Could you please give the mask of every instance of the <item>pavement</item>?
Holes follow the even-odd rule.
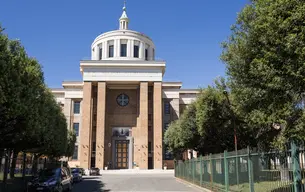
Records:
[[[173,172],[169,171],[132,171],[115,171],[104,173],[100,176],[87,176],[83,177],[83,181],[74,185],[73,192],[197,192],[202,190],[187,184],[179,183],[174,176]]]

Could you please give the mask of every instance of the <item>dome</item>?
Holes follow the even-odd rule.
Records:
[[[119,20],[120,24],[120,28],[121,29],[107,32],[100,35],[94,40],[91,46],[91,59],[94,60],[144,60],[151,61],[155,60],[155,47],[153,41],[147,36],[142,33],[131,30],[128,29],[129,19],[126,12],[126,5],[124,5],[122,15]]]

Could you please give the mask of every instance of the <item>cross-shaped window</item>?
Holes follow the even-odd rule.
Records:
[[[127,106],[129,102],[129,97],[128,96],[124,94],[120,94],[117,98],[117,103],[121,106]]]

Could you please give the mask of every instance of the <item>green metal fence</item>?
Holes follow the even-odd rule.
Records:
[[[252,192],[287,192],[298,192],[305,191],[305,187],[304,183],[305,177],[304,167],[305,163],[304,152],[303,148],[292,143],[287,149],[282,152],[278,151],[260,153],[253,149],[248,148],[243,150],[230,152],[224,151],[224,153],[218,154],[212,154],[189,160],[183,162],[179,161],[175,161],[175,177],[182,179],[202,187],[215,191]]]

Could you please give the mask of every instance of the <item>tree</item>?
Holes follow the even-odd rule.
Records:
[[[202,145],[202,137],[199,135],[196,123],[196,108],[195,103],[191,103],[183,113],[179,119],[170,124],[168,129],[165,133],[165,142],[166,146],[168,146],[170,150],[174,152],[176,155],[185,150],[189,149],[193,149],[197,151],[201,151]]]
[[[199,134],[203,137],[205,142],[203,150],[207,153],[220,153],[226,150],[234,150],[234,128],[236,128],[236,132],[238,143],[238,148],[241,149],[248,145],[255,146],[255,143],[251,132],[247,130],[247,126],[243,119],[238,113],[235,102],[229,91],[229,97],[227,98],[223,91],[227,89],[225,81],[223,78],[221,78],[215,81],[215,86],[209,86],[201,92],[196,102],[197,113],[196,114],[196,118]],[[228,99],[230,100],[230,104],[228,100]]]
[[[232,106],[228,104],[228,101],[223,92],[226,88],[225,80],[223,78],[215,81],[215,86],[209,86],[205,89],[203,89],[194,102],[188,106],[179,119],[171,124],[165,134],[165,141],[173,151],[179,151],[189,149],[193,149],[197,151],[201,154],[220,153],[226,150],[234,150],[234,125],[236,126],[239,149],[246,147],[247,145],[254,146],[256,145],[252,132],[248,128],[243,119],[237,111],[233,98],[230,99],[232,104]]]
[[[305,140],[304,117],[305,66],[304,68],[305,56],[305,35],[304,30],[305,2],[298,0],[255,0],[244,8],[238,16],[236,24],[232,28],[232,34],[228,40],[223,45],[223,52],[221,58],[226,64],[231,89],[237,103],[239,104],[238,109],[243,114],[248,125],[256,133],[260,148],[266,148],[272,145],[274,147],[283,147],[288,140]]]
[[[52,157],[59,157],[67,154],[68,137],[67,125],[65,117],[50,90],[46,87],[41,66],[38,61],[28,56],[24,48],[19,41],[9,40],[7,36],[3,32],[3,30],[0,25],[0,117],[0,137],[2,138],[0,141],[1,150],[4,150],[9,153],[13,150],[14,158],[11,169],[11,175],[14,176],[15,163],[16,157],[19,151],[31,151],[35,153],[39,156],[43,154]],[[76,143],[72,136],[69,144]],[[5,171],[4,183],[6,179],[6,173]]]
[[[68,131],[68,138],[67,147],[66,151],[65,156],[70,157],[72,157],[74,153],[76,138],[76,134],[72,131]]]

